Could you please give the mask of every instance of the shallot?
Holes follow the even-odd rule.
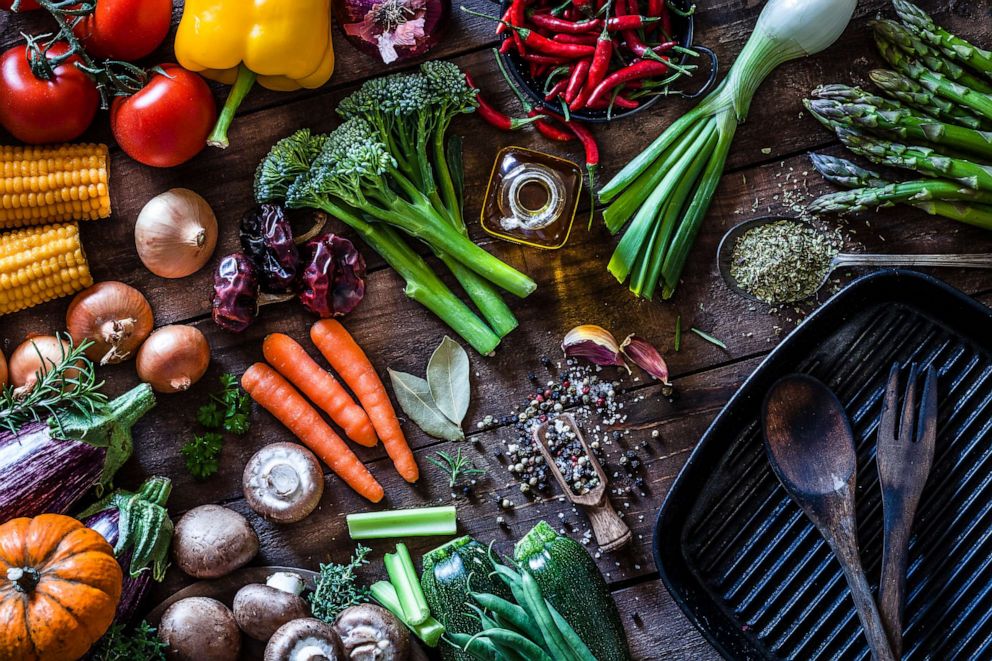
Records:
[[[95,284],[79,293],[70,304],[66,314],[66,326],[73,340],[77,344],[86,339],[93,342],[86,351],[88,357],[102,365],[118,363],[130,357],[145,340],[151,332],[154,324],[152,310],[146,298],[137,290],[121,282],[108,281]]]
[[[210,350],[208,342],[202,332],[192,326],[178,325],[169,325],[161,328],[152,333],[138,351],[137,360],[137,372],[142,381],[149,383],[156,392],[171,393],[184,391],[201,379],[208,367],[210,359]]]
[[[439,42],[447,25],[451,10],[450,0],[335,0],[335,14],[346,37],[353,46],[366,53],[378,55],[385,64],[404,61],[422,56]]]

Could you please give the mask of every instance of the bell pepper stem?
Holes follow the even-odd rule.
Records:
[[[214,128],[207,140],[207,144],[214,147],[225,149],[229,146],[228,131],[238,109],[248,93],[254,85],[257,75],[242,64],[239,67],[236,80],[231,89]]]

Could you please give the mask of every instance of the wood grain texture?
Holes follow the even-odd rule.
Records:
[[[459,445],[486,473],[470,499],[457,495],[460,531],[484,541],[495,539],[498,552],[509,553],[513,542],[541,518],[577,535],[588,527],[586,516],[558,497],[531,501],[522,496],[497,454],[516,434],[509,426],[479,432],[474,424],[488,415],[504,415],[529,394],[528,373],[542,374],[541,356],[559,359],[562,333],[578,323],[599,323],[622,337],[631,331],[653,342],[666,354],[679,394],[672,402],[661,397],[658,387],[643,380],[625,379],[622,397],[631,434],[605,451],[608,472],[624,448],[643,443],[645,495],[610,496],[633,532],[633,542],[618,554],[600,554],[596,562],[614,587],[637,659],[708,659],[717,656],[682,615],[657,578],[650,550],[655,512],[699,436],[738,386],[802,315],[791,308],[774,312],[733,295],[718,278],[714,254],[721,235],[736,222],[767,214],[792,212],[829,188],[810,167],[805,151],[841,152],[832,137],[802,112],[801,99],[816,83],[865,82],[867,70],[882,63],[873,50],[866,20],[887,9],[887,0],[862,0],[855,20],[835,47],[811,59],[782,66],[757,93],[747,122],[739,129],[728,167],[675,299],[665,304],[636,300],[604,270],[615,243],[598,221],[590,232],[581,218],[566,249],[542,253],[488,238],[475,221],[496,150],[514,143],[581,160],[575,147],[548,144],[528,129],[516,134],[500,134],[473,116],[458,120],[452,130],[466,136],[466,215],[472,236],[496,255],[533,276],[540,288],[529,300],[510,302],[522,324],[490,360],[472,354],[473,401],[465,422],[471,442]],[[239,373],[261,357],[261,339],[271,331],[288,333],[318,357],[307,336],[312,319],[293,304],[266,308],[254,327],[240,337],[218,330],[209,319],[210,279],[217,258],[237,248],[237,220],[252,205],[251,178],[257,162],[277,139],[302,126],[325,132],[337,125],[334,106],[360,82],[382,72],[375,62],[357,53],[336,33],[337,70],[324,89],[284,94],[253,90],[231,132],[232,146],[227,152],[208,150],[184,166],[168,170],[146,169],[112,148],[112,220],[84,224],[83,238],[96,280],[120,279],[144,291],[155,311],[156,324],[191,323],[205,331],[214,353],[208,376],[188,393],[160,397],[159,406],[137,426],[135,456],[120,473],[119,484],[132,488],[150,474],[169,475],[175,482],[170,508],[177,513],[206,502],[220,502],[248,515],[263,541],[263,551],[252,564],[281,564],[315,568],[320,561],[345,561],[353,547],[344,525],[344,514],[369,507],[330,474],[319,511],[301,523],[281,528],[255,517],[241,497],[241,471],[249,456],[265,444],[291,438],[265,411],[256,410],[251,434],[226,441],[220,475],[198,483],[187,474],[178,450],[196,428],[193,414],[224,371]],[[174,185],[196,189],[214,206],[221,228],[216,256],[204,271],[182,280],[162,280],[145,271],[135,253],[131,229],[146,200]],[[446,332],[444,326],[401,293],[401,280],[366,250],[370,270],[366,300],[344,321],[384,377],[387,367],[422,375],[431,352]],[[992,237],[977,230],[901,208],[857,217],[842,224],[852,247],[883,252],[976,252],[992,250]],[[435,442],[408,423],[403,425],[425,475],[416,487],[403,483],[380,448],[355,448],[387,490],[382,508],[448,503],[454,500],[438,470],[425,460],[436,450],[454,450],[454,444]],[[510,112],[519,112],[492,63],[492,24],[456,11],[448,37],[431,56],[448,57],[470,70],[490,100]],[[718,51],[724,72],[739,51],[764,3],[752,0],[698,0],[697,41]],[[595,128],[603,149],[602,178],[611,176],[692,103],[672,98],[637,118]],[[980,44],[992,44],[991,1],[949,3],[927,0],[920,3],[945,25]],[[0,318],[0,348],[8,352],[28,334],[62,329],[67,299]],[[18,42],[20,32],[50,28],[43,15],[11,16],[0,13],[0,49]],[[962,290],[991,301],[992,278],[979,272],[947,270],[937,273]],[[727,342],[726,352],[686,332],[681,352],[672,352],[675,319],[681,315],[684,330],[693,325]],[[132,362],[104,369],[108,393],[116,395],[136,383]],[[173,569],[152,602],[191,582]],[[85,137],[113,143],[105,114]],[[410,546],[419,555],[443,540],[422,538]],[[494,14],[494,2],[466,0],[473,9]],[[171,61],[170,47],[162,47],[148,62]],[[517,505],[507,512],[497,505],[505,497]],[[376,543],[373,556],[377,560],[389,544]],[[227,90],[213,85],[219,100]],[[0,143],[11,142],[0,130]]]

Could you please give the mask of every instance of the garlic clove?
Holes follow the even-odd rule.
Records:
[[[577,326],[569,331],[565,336],[562,343],[562,349],[566,357],[573,358],[577,357],[584,358],[597,365],[607,366],[609,365],[622,366],[629,369],[624,361],[617,341],[610,332],[599,326],[590,324]]]
[[[632,334],[623,341],[620,347],[621,352],[639,367],[666,386],[670,386],[669,375],[669,370],[666,362],[657,349],[648,342]]]

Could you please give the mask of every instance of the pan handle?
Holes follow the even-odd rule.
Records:
[[[670,92],[671,96],[678,96],[687,99],[695,99],[709,92],[713,87],[716,81],[719,70],[719,62],[718,57],[715,52],[707,47],[699,45],[694,45],[691,49],[704,53],[710,60],[710,71],[707,79],[700,89],[693,93],[687,93],[679,90]]]

